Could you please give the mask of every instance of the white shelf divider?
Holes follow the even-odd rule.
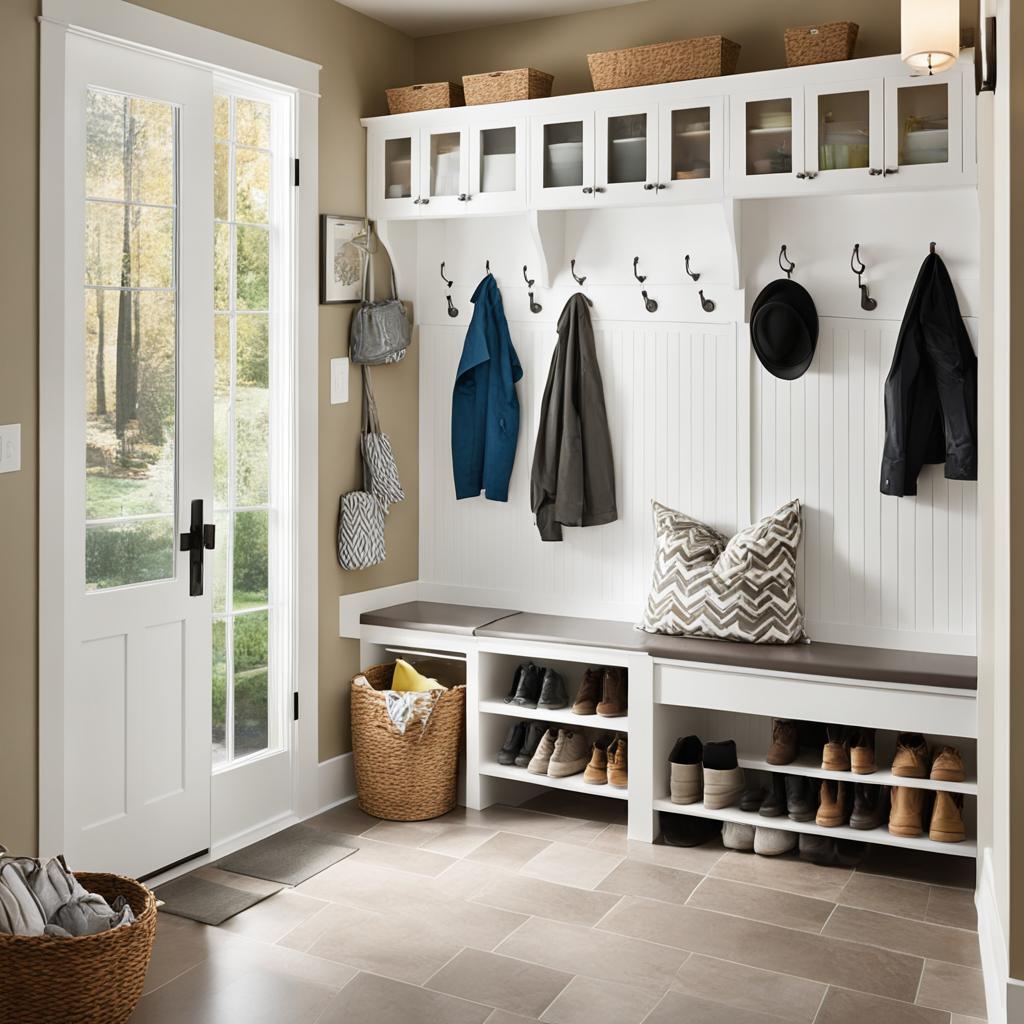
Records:
[[[976,796],[978,789],[976,780],[968,780],[962,783],[946,782],[936,780],[898,777],[888,769],[880,769],[871,774],[865,775],[821,769],[820,760],[810,753],[801,753],[792,764],[781,766],[770,765],[763,757],[738,756],[738,764],[745,769],[805,776],[824,779],[874,785],[884,785],[933,790],[942,790]]]
[[[504,766],[492,761],[482,762],[478,771],[483,775],[533,784],[555,789],[577,792],[623,800],[628,800],[628,790],[608,785],[593,784],[584,782],[582,773],[562,778],[557,778],[531,773],[527,769],[516,766]]]
[[[485,714],[540,721],[583,729],[600,730],[621,733],[628,733],[629,723],[628,715],[619,717],[607,717],[596,715],[584,715],[574,714],[569,707],[558,710],[532,709],[493,700],[480,700],[479,711]]]
[[[708,809],[701,803],[685,805],[674,804],[667,797],[654,800],[654,810],[681,814],[815,835],[838,839],[843,839],[974,858],[977,854],[977,844],[972,838],[960,843],[942,843],[931,840],[926,835],[916,838],[893,836],[884,825],[876,829],[864,830],[855,829],[849,826],[821,827],[812,822],[795,822],[786,817],[764,817],[755,812],[745,812],[736,807],[720,809]]]

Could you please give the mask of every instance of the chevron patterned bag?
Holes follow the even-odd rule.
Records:
[[[369,491],[378,499],[386,516],[390,505],[404,500],[405,496],[399,477],[395,458],[389,437],[382,431],[372,386],[370,367],[362,366],[363,394],[361,440],[361,453]]]
[[[654,501],[656,548],[652,584],[640,629],[653,633],[701,637],[770,644],[787,644],[807,640],[796,592],[796,561],[801,532],[800,501],[793,501],[728,539],[713,528]]]

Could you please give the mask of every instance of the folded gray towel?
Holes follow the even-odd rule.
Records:
[[[10,861],[0,861],[0,932],[19,935],[43,935],[47,920],[38,900],[28,885],[19,867]]]

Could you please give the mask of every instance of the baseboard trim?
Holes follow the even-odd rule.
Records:
[[[980,855],[980,865],[975,900],[978,917],[978,931],[986,998],[988,1024],[1007,1024],[1008,1018],[1007,996],[1009,983],[1007,946],[1000,919],[990,848],[985,846]]]
[[[351,752],[321,762],[318,767],[318,797],[319,813],[353,798],[356,794],[353,761]]]

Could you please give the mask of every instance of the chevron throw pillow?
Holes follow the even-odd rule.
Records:
[[[729,539],[710,527],[654,501],[656,552],[651,590],[639,629],[654,633],[734,640],[756,643],[793,643],[805,639],[803,617],[796,595],[796,561],[801,532],[800,503],[794,500]]]

